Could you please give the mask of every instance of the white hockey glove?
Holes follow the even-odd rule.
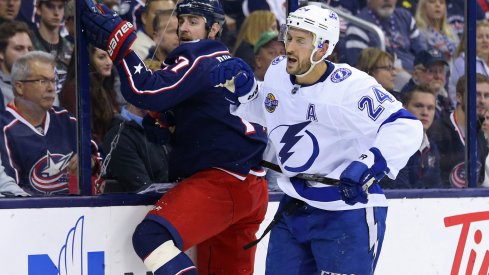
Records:
[[[233,104],[238,105],[241,103],[246,103],[256,98],[258,93],[257,84],[252,70],[250,66],[240,58],[231,58],[220,63],[210,72],[210,81],[212,86],[217,87],[224,87],[226,92],[224,96],[228,100]]]
[[[353,205],[359,202],[364,203],[368,203],[368,189],[371,184],[379,182],[389,171],[386,162],[379,149],[372,147],[367,154],[362,154],[359,158],[359,160],[351,162],[351,164],[347,166],[340,176],[340,183],[338,185],[342,199],[349,205]],[[373,165],[368,167],[369,163],[372,163],[373,158]]]

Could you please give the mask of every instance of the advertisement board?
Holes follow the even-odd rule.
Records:
[[[0,209],[0,275],[96,275],[145,275],[149,274],[140,260],[132,249],[131,236],[134,229],[151,206],[102,206],[97,207],[32,208],[24,209]],[[489,199],[481,197],[469,198],[390,199],[386,235],[376,274],[385,275],[400,274],[488,274],[489,262]],[[256,258],[255,274],[264,274],[268,236],[259,243]],[[266,218],[261,227],[259,234],[271,220],[279,202],[270,202]]]

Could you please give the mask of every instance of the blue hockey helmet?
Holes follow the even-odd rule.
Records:
[[[218,0],[181,0],[177,5],[176,11],[178,16],[187,14],[192,15],[196,15],[205,17],[206,23],[206,28],[210,29],[214,23],[218,23],[221,27],[221,31],[225,20],[224,15],[225,15],[224,10],[221,4]]]

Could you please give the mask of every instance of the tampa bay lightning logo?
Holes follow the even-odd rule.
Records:
[[[69,189],[68,188],[68,177],[66,171],[69,161],[74,153],[72,152],[66,155],[58,154],[53,154],[48,151],[47,150],[47,154],[38,160],[33,166],[30,171],[29,176],[31,183],[32,187],[41,192],[46,193],[51,193]]]
[[[350,69],[346,68],[339,68],[332,73],[331,77],[331,81],[334,83],[338,83],[344,80],[349,77],[352,73],[352,72]]]
[[[286,56],[282,55],[277,57],[272,61],[272,63],[270,64],[275,65],[279,63],[284,59],[285,59]]]
[[[280,142],[282,146],[278,153],[279,160],[286,171],[297,173],[303,172],[310,168],[319,155],[319,144],[317,138],[309,131],[305,129],[312,121],[308,121],[292,125],[280,125],[270,131],[270,137],[273,141],[276,138],[281,137]]]

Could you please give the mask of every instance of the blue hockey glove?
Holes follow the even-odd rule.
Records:
[[[358,161],[354,161],[349,165],[345,169],[340,176],[340,183],[338,185],[342,199],[349,205],[353,205],[359,202],[364,203],[368,203],[368,187],[373,183],[380,181],[389,171],[385,160],[378,148],[372,147],[367,154],[362,154]],[[372,163],[372,158],[374,164],[369,168],[366,163]]]
[[[81,21],[84,27],[84,31],[89,42],[96,47],[107,51],[110,57],[115,64],[118,64],[128,53],[132,44],[136,38],[135,29],[131,23],[122,19],[115,13],[102,4],[97,6],[99,12],[93,12],[93,7],[84,6],[85,8],[81,13]]]
[[[210,77],[211,85],[215,87],[224,87],[226,92],[225,98],[235,105],[239,105],[241,103],[246,103],[257,97],[257,84],[252,70],[250,66],[240,58],[231,58],[219,63],[211,72]]]

